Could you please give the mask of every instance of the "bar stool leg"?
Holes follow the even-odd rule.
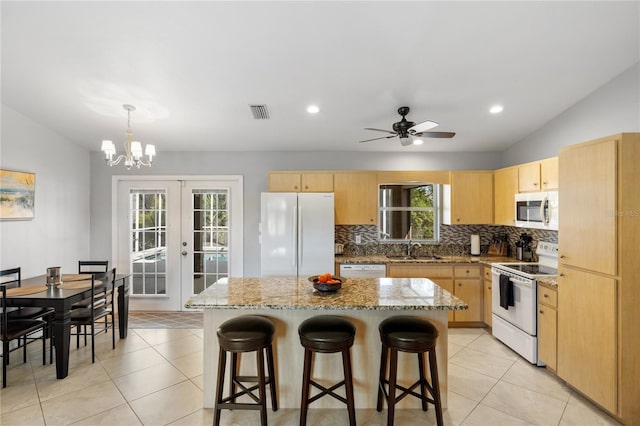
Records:
[[[301,401],[300,426],[306,425],[308,406],[310,382],[311,369],[312,359],[312,353],[309,349],[305,348],[304,361],[302,390]]]
[[[236,391],[236,380],[238,368],[238,353],[234,352],[231,355],[230,381],[229,385],[230,393],[229,395],[235,395]],[[230,400],[231,404],[236,402],[236,398],[234,397]]]
[[[443,426],[443,418],[441,402],[441,397],[440,392],[435,348],[432,348],[429,352],[429,362],[431,378],[431,384],[433,391],[433,397],[435,404],[437,424],[439,426]]]
[[[347,404],[350,425],[355,426],[356,424],[355,409],[354,396],[351,364],[349,348],[342,351],[343,367],[344,373]]]
[[[218,369],[217,388],[216,393],[216,397],[214,417],[214,426],[220,426],[220,421],[221,409],[219,406],[222,400],[224,382],[224,378],[226,363],[226,351],[220,346]]]
[[[269,379],[269,383],[272,402],[272,411],[278,411],[278,406],[276,394],[275,374],[274,367],[274,360],[272,344],[266,347],[267,353],[267,363]]]
[[[389,377],[388,404],[388,417],[387,426],[394,426],[394,415],[396,400],[396,391],[397,373],[398,351],[394,348],[390,348],[391,353],[389,371],[390,369]]]
[[[428,407],[426,387],[425,371],[424,362],[424,353],[422,352],[417,353],[419,368],[419,374],[420,386],[422,398],[422,407],[423,411],[427,411]]]
[[[379,381],[378,392],[377,405],[376,409],[379,413],[383,408],[384,386],[384,380],[386,380],[387,369],[388,355],[388,349],[383,343],[382,347],[380,368]]]
[[[264,365],[264,353],[262,349],[257,350],[257,360],[258,382],[258,391],[260,402],[260,410],[261,426],[267,426],[266,394],[265,372]]]

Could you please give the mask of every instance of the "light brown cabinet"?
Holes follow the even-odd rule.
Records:
[[[387,267],[387,276],[397,278],[428,278],[469,305],[469,310],[449,311],[449,323],[464,323],[471,326],[481,326],[483,318],[483,294],[481,265],[430,265],[411,263],[396,264],[390,263]]]
[[[557,374],[572,386],[622,420],[622,424],[635,424],[640,417],[640,378],[638,374],[640,362],[640,287],[637,280],[640,275],[640,263],[637,258],[637,250],[640,243],[640,193],[635,182],[640,182],[640,134],[619,134],[586,143],[562,148],[559,158],[559,181],[562,192],[559,202],[560,216],[569,220],[560,220],[558,296],[558,337]]]
[[[334,177],[335,211],[335,225],[377,225],[378,204],[377,200],[378,190],[376,173],[370,172],[335,172]]]
[[[333,192],[333,173],[327,172],[270,172],[268,178],[268,190],[271,192]]]
[[[538,357],[548,368],[556,372],[557,368],[557,291],[553,288],[547,286],[543,284],[539,284],[538,289]]]
[[[493,224],[493,171],[452,171],[450,175],[450,186],[445,186],[443,205],[444,205],[443,223],[450,225],[475,224]]]
[[[518,188],[519,192],[545,191],[558,189],[558,157],[554,157],[547,159],[523,164],[518,166]]]
[[[492,280],[491,267],[487,266],[484,267],[483,282],[484,293],[483,298],[483,313],[484,321],[487,326],[492,327]]]
[[[500,225],[515,226],[515,196],[518,192],[518,167],[510,167],[494,171],[494,223]]]

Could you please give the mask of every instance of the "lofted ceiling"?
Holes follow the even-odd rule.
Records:
[[[517,142],[639,61],[639,3],[602,1],[576,2],[374,2],[167,2],[55,2],[1,2],[2,103],[88,149],[99,151],[101,139],[112,139],[118,145],[125,138],[126,114],[121,104],[133,104],[137,109],[131,117],[134,139],[155,144],[157,151],[344,151],[501,151]],[[426,139],[422,146],[402,147],[397,137],[361,144],[356,141],[383,136],[364,127],[388,129],[400,118],[396,108],[405,105],[412,107],[407,119],[417,122],[431,120],[441,124],[433,130],[457,132],[453,139]],[[270,120],[254,120],[248,105],[267,104]],[[504,104],[504,111],[496,116],[487,112],[493,104]],[[311,103],[321,110],[313,116],[305,111]]]

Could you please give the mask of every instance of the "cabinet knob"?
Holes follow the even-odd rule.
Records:
[[[543,294],[543,297],[548,298],[548,294]]]
[[[546,186],[548,185],[548,182],[547,181],[543,181],[543,185]]]
[[[460,218],[457,218],[456,221],[459,222],[460,222]]]
[[[462,286],[462,283],[458,283],[458,286]]]
[[[540,315],[541,314],[543,314],[545,313],[541,310],[539,310]]]
[[[306,184],[305,189],[308,189],[310,187],[307,185]]]
[[[538,182],[534,182],[533,185],[535,187],[539,186],[538,185]]]
[[[488,290],[491,290],[493,288],[490,286],[489,285]]]
[[[565,258],[565,255],[560,255],[560,258],[563,259]]]
[[[559,275],[560,277],[564,277],[566,275],[564,273],[560,273]]]
[[[294,189],[298,189],[298,186],[296,185],[295,184]]]

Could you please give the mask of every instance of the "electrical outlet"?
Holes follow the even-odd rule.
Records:
[[[359,234],[358,233],[355,237],[355,240],[356,244],[361,244],[362,242],[362,236]]]

